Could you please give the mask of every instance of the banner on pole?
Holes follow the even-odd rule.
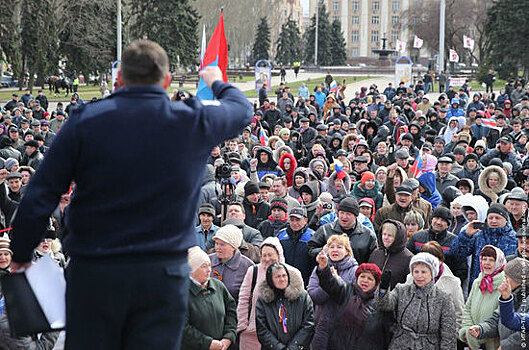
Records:
[[[412,63],[411,59],[407,56],[400,56],[395,62],[395,86],[399,86],[400,82],[404,83],[406,87],[410,86],[412,82]],[[408,62],[401,62],[401,60],[405,60]]]
[[[472,51],[474,48],[475,40],[465,35],[463,37],[463,47]]]
[[[406,50],[406,42],[398,40],[397,39],[396,46],[396,50],[401,53],[404,53]]]
[[[452,62],[459,62],[459,56],[455,50],[454,49],[450,49],[449,52],[449,61]]]
[[[119,69],[120,71],[121,61],[119,60],[117,60],[113,62],[111,68],[111,77],[112,85],[110,89],[113,93],[114,92],[119,88],[117,80],[118,74]]]
[[[257,61],[255,65],[255,90],[257,91],[266,83],[267,87],[267,91],[270,92],[271,90],[271,79],[272,77],[271,72],[271,68],[272,68],[271,64],[268,60],[262,59]]]
[[[422,39],[415,35],[414,38],[414,42],[413,47],[419,49],[423,46],[423,39]]]

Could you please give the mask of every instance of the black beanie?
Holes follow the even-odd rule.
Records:
[[[340,202],[339,206],[338,211],[343,211],[351,213],[358,217],[359,213],[359,206],[357,200],[352,197],[346,197]]]
[[[257,193],[259,193],[259,188],[257,183],[252,181],[249,181],[245,184],[244,189],[244,195],[245,197],[252,194]]]
[[[288,204],[286,200],[282,198],[274,198],[270,203],[271,209],[270,207],[271,210],[276,209],[280,209],[284,211],[286,213],[288,213]]]
[[[507,209],[504,205],[497,203],[493,203],[489,208],[487,212],[487,215],[491,213],[494,213],[500,215],[506,219],[507,220],[509,220],[509,213]]]
[[[433,211],[432,218],[438,217],[448,222],[449,227],[452,223],[453,218],[451,213],[449,209],[445,207],[441,206],[437,206],[435,210]]]

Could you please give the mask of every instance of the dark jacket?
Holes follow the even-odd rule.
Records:
[[[189,292],[188,310],[182,338],[182,345],[184,349],[208,350],[213,340],[229,339],[233,342],[235,341],[237,322],[236,303],[222,282],[212,278],[207,282],[207,287],[203,289],[191,280]]]
[[[438,233],[431,229],[422,230],[415,233],[408,239],[407,248],[414,254],[420,253],[422,245],[430,241],[435,241],[439,243],[445,254],[445,262],[456,277],[460,279],[462,283],[467,279],[468,266],[467,261],[465,258],[456,257],[450,253],[450,246],[457,236],[446,230]]]
[[[244,219],[245,224],[251,227],[256,229],[262,222],[266,220],[271,213],[270,205],[261,199],[257,203],[253,204],[246,199],[243,200],[243,204],[245,212],[245,221]]]
[[[259,225],[258,230],[261,234],[264,239],[268,238],[269,237],[276,237],[279,233],[281,231],[287,227],[288,225],[288,220],[280,221],[273,221],[271,215],[270,217],[269,215],[268,220],[264,221]]]
[[[12,239],[13,261],[26,262],[31,260],[33,249],[42,239],[41,235],[62,194],[67,192],[72,180],[76,182],[78,189],[69,207],[66,223],[69,232],[64,244],[70,256],[104,256],[126,254],[167,254],[186,255],[188,248],[196,244],[194,229],[198,196],[205,165],[213,146],[239,133],[251,120],[252,108],[247,99],[239,90],[229,84],[217,81],[212,86],[213,93],[220,105],[211,104],[205,105],[193,98],[171,103],[165,90],[158,86],[125,86],[106,99],[83,105],[72,111],[72,115],[61,128],[39,169],[33,176],[12,225],[18,234]],[[131,142],[130,135],[137,134],[137,126],[142,124],[142,133],[155,136],[144,142]],[[149,171],[130,171],[138,166],[138,159],[150,159]],[[159,152],[169,150],[193,149],[193,152]],[[128,123],[122,123],[125,116]]]
[[[263,350],[268,349],[286,349],[290,350],[301,349],[308,349],[314,333],[313,303],[303,286],[303,282],[297,274],[289,273],[290,282],[283,295],[281,296],[276,295],[275,291],[268,283],[266,279],[261,282],[258,287],[260,296],[256,304],[256,324],[257,336]],[[283,324],[279,322],[278,312],[282,304],[287,309],[286,332],[284,331]]]
[[[311,275],[307,290],[314,304],[315,312],[315,335],[312,342],[312,349],[327,349],[329,343],[329,339],[334,327],[334,322],[338,315],[341,305],[338,301],[327,293],[322,285],[317,272],[318,268],[317,265]],[[337,275],[346,283],[353,283],[356,279],[355,274],[358,264],[353,256],[347,256],[339,262],[334,262],[329,259],[329,265],[335,268]]]
[[[329,294],[330,298],[335,302],[340,305],[340,310],[329,319],[329,326],[333,328],[327,349],[338,350],[382,350],[387,349],[391,338],[391,316],[387,313],[378,310],[377,299],[375,295],[378,289],[365,293],[358,286],[355,282],[345,282],[336,278],[332,275],[329,266],[322,270],[317,269],[316,271],[322,287],[325,292]],[[361,328],[354,326],[350,320],[354,313],[359,306],[355,304],[363,304],[367,312],[366,318]],[[324,349],[326,348],[312,347],[315,349]]]
[[[377,233],[378,241],[378,247],[371,255],[369,259],[369,263],[375,263],[382,271],[389,270],[391,271],[391,289],[393,289],[397,283],[405,283],[409,271],[409,263],[413,255],[406,247],[406,241],[407,237],[406,228],[401,222],[389,219],[385,221],[383,225],[386,223],[391,223],[397,227],[397,232],[394,243],[388,248],[385,247],[382,241],[382,229]]]
[[[290,265],[296,267],[302,274],[304,284],[307,285],[312,271],[316,263],[315,259],[312,259],[309,253],[308,243],[313,236],[314,231],[306,225],[301,231],[295,232],[289,226],[278,234],[278,238],[280,241],[284,251],[285,262]]]
[[[376,241],[370,230],[359,222],[358,221],[353,229],[349,230],[344,230],[340,225],[338,220],[324,225],[319,228],[308,243],[309,253],[312,259],[315,259],[318,254],[331,236],[337,234],[347,234],[349,238],[351,247],[353,251],[353,255],[360,265],[361,264],[367,262],[369,257],[376,247]]]

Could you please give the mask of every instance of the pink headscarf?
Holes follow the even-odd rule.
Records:
[[[482,294],[485,294],[486,292],[493,293],[493,279],[495,276],[503,271],[506,265],[506,260],[504,254],[502,250],[494,246],[490,245],[485,245],[482,249],[480,253],[480,268],[482,272],[483,276],[479,287]],[[496,260],[494,268],[494,272],[489,275],[485,275],[483,272],[483,267],[481,261],[482,254],[483,250],[488,247],[493,248],[496,253]]]
[[[423,153],[422,156],[423,166],[416,177],[417,178],[423,174],[428,172],[432,172],[435,171],[438,160],[435,156],[425,153]]]

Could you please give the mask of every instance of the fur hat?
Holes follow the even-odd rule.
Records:
[[[243,235],[241,229],[235,226],[230,224],[222,227],[217,231],[213,238],[214,239],[218,239],[232,246],[236,249],[240,247],[243,241]]]
[[[431,254],[423,252],[420,252],[412,257],[410,261],[409,268],[410,266],[410,271],[413,271],[413,265],[420,263],[424,264],[430,268],[432,274],[432,278],[433,278],[437,277],[439,270],[439,263],[438,258],[437,258]]]
[[[200,266],[206,262],[210,262],[210,259],[206,252],[204,252],[201,248],[197,246],[194,246],[188,249],[188,265],[190,266],[191,272],[191,273],[196,271]]]

